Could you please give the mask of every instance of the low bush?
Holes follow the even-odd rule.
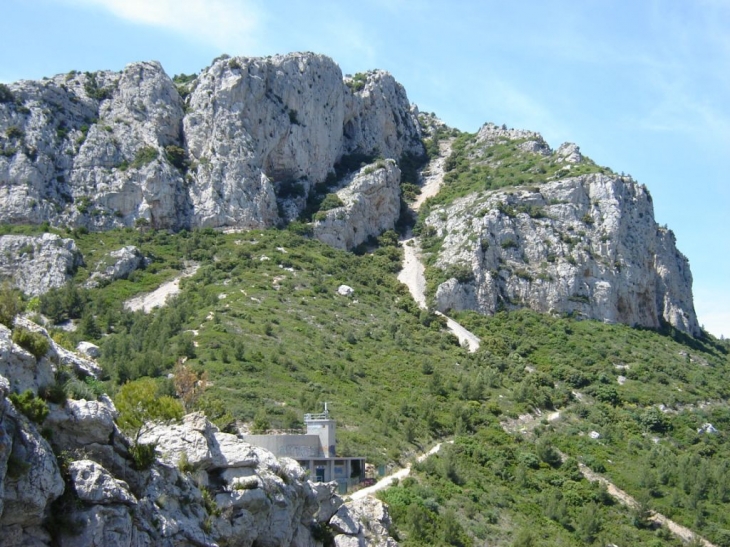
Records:
[[[144,470],[149,469],[155,460],[156,454],[156,444],[152,443],[147,444],[135,443],[130,448],[130,454],[132,458],[135,470]]]
[[[12,338],[13,342],[24,348],[32,354],[38,359],[44,356],[48,351],[50,347],[50,343],[47,337],[42,334],[33,332],[27,329],[21,327],[16,329],[13,331]]]
[[[0,322],[8,327],[12,327],[15,317],[23,310],[22,302],[17,290],[11,287],[8,282],[4,282],[0,288]]]
[[[10,103],[14,102],[15,98],[12,92],[6,84],[0,83],[0,103]]]
[[[48,406],[45,401],[39,398],[30,390],[27,390],[20,394],[12,393],[8,396],[16,409],[23,414],[30,420],[37,424],[41,424],[45,419],[48,414],[49,410]]]
[[[158,158],[159,154],[158,150],[156,148],[149,146],[145,146],[136,152],[134,160],[130,163],[130,167],[135,168],[140,168],[152,162]]]

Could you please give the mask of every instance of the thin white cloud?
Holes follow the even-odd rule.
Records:
[[[234,53],[247,50],[254,45],[254,35],[260,19],[259,12],[250,0],[61,0],[68,4],[103,8],[117,17],[135,23],[158,27],[182,33],[221,49]]]

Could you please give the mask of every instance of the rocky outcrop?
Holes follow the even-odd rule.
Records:
[[[344,205],[325,212],[321,220],[315,220],[313,229],[315,238],[336,248],[349,250],[366,241],[369,237],[379,235],[385,231],[393,228],[400,214],[400,171],[393,160],[386,160],[364,167],[352,177],[348,185],[336,193]]]
[[[341,507],[330,521],[330,527],[339,534],[335,536],[335,545],[339,547],[360,546],[366,545],[382,547],[397,547],[398,543],[390,536],[391,521],[386,504],[374,497],[364,497],[348,501]]]
[[[20,413],[6,397],[10,390],[10,384],[5,377],[0,376],[0,449],[0,521],[0,529],[4,545],[48,545],[51,538],[44,526],[45,521],[49,515],[49,506],[64,491],[64,483],[54,454],[49,444],[40,434],[34,425],[24,415]]]
[[[304,207],[313,185],[324,181],[344,155],[356,154],[398,159],[404,153],[423,153],[419,129],[403,88],[387,72],[375,71],[360,76],[357,82],[343,78],[338,66],[330,58],[309,53],[261,58],[218,58],[191,83],[185,102],[158,62],[132,63],[121,72],[71,73],[37,82],[25,81],[9,85],[13,99],[0,105],[0,222],[65,224],[99,230],[142,223],[163,229],[202,226],[247,228],[273,226],[280,222],[279,205],[289,219]]]
[[[20,289],[29,296],[38,296],[54,288],[58,288],[66,284],[71,278],[77,267],[84,263],[73,239],[64,239],[54,234],[46,233],[39,236],[5,235],[0,237],[0,279],[6,279],[14,286]]]
[[[142,444],[155,444],[158,458],[148,469],[138,469],[131,455],[132,444],[116,427],[117,410],[106,394],[95,400],[68,400],[61,404],[48,403],[49,411],[41,423],[32,422],[7,398],[9,393],[27,390],[37,393],[49,385],[60,362],[55,345],[39,360],[8,340],[10,331],[0,324],[0,340],[7,339],[0,356],[0,372],[11,377],[0,376],[0,526],[1,543],[12,547],[57,545],[78,547],[123,546],[215,546],[222,542],[238,545],[316,547],[322,544],[315,539],[324,526],[337,531],[335,524],[346,520],[352,525],[340,536],[358,541],[358,545],[387,545],[387,522],[376,513],[343,512],[343,501],[336,493],[336,483],[313,484],[295,460],[275,458],[270,452],[248,444],[236,436],[221,432],[201,414],[187,415],[181,424],[147,424],[138,440]],[[19,317],[21,326],[45,335],[45,330]],[[386,523],[386,529],[378,528],[379,522]]]
[[[525,306],[541,312],[566,313],[593,319],[656,328],[666,322],[680,330],[696,336],[700,331],[692,301],[692,278],[687,260],[676,248],[672,232],[655,224],[651,197],[646,189],[627,177],[599,174],[589,174],[542,184],[539,188],[515,188],[508,191],[494,191],[459,199],[449,206],[432,210],[425,224],[445,238],[436,265],[456,274],[439,286],[435,296],[435,306],[439,311],[469,309],[489,314],[498,310]],[[578,150],[563,147],[565,162],[573,160]]]
[[[125,279],[134,271],[145,266],[147,261],[137,247],[133,246],[127,246],[109,253],[97,266],[96,270],[90,277],[84,285],[88,288],[94,288],[103,283],[119,279]]]
[[[13,342],[12,337],[12,331],[5,326],[0,324],[0,375],[9,380],[9,389],[14,392],[22,392],[30,390],[37,394],[38,388],[51,385],[55,380],[53,365],[48,359],[43,358],[39,361],[28,351]]]

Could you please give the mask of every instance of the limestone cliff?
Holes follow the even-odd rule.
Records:
[[[302,210],[312,186],[325,180],[341,157],[353,154],[399,159],[403,153],[423,153],[419,130],[404,90],[387,72],[377,71],[344,80],[338,66],[326,56],[304,53],[262,58],[220,58],[179,91],[157,62],[133,63],[120,72],[71,73],[39,81],[24,81],[9,85],[12,100],[0,104],[0,222],[69,224],[98,230],[144,223],[154,227],[175,229],[200,226],[248,228],[277,225],[281,202],[294,201],[294,212]]]
[[[539,183],[471,193],[448,204],[432,208],[424,224],[427,232],[444,239],[434,264],[449,278],[438,285],[434,300],[439,311],[470,309],[489,315],[499,310],[526,306],[540,312],[567,313],[582,317],[654,328],[666,323],[695,336],[700,330],[692,301],[692,278],[687,259],[677,250],[673,233],[655,222],[651,196],[647,190],[629,177],[616,175],[605,170],[571,177],[569,168],[584,161],[577,146],[565,144],[554,153],[537,133],[511,132],[489,125],[476,138],[477,144],[470,153],[474,165],[489,154],[489,145],[507,140],[518,146],[533,163],[535,157],[545,157],[557,175]]]

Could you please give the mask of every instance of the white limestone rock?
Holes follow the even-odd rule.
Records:
[[[55,376],[51,362],[47,359],[38,360],[26,350],[16,344],[12,340],[12,331],[0,323],[0,374],[10,381],[11,391],[22,392],[30,390],[37,394],[39,388],[49,386],[55,382]],[[15,324],[26,325],[21,318],[17,318]]]
[[[116,432],[115,420],[118,414],[111,399],[104,394],[98,401],[91,401],[68,399],[64,405],[51,405],[45,424],[53,430],[53,444],[63,450],[69,450],[86,446],[92,444],[110,444],[112,435]]]
[[[99,357],[100,353],[100,347],[90,342],[85,341],[81,341],[77,346],[77,351],[85,355],[90,358],[95,359]]]
[[[389,229],[393,229],[400,214],[400,171],[393,160],[386,160],[363,167],[351,179],[347,185],[336,193],[345,205],[326,211],[324,219],[315,221],[313,230],[315,238],[338,249],[349,250],[364,242],[371,236],[377,236]]]
[[[320,523],[327,523],[342,505],[343,501],[341,497],[337,495],[337,481],[323,483],[313,483],[313,487],[319,509],[316,514],[316,520]]]
[[[184,453],[189,464],[195,468],[209,469],[213,464],[213,454],[209,445],[209,439],[212,435],[214,426],[207,421],[202,413],[196,413],[185,416],[182,424],[151,424],[142,434],[137,441],[142,444],[156,444],[162,460],[170,465],[177,466]]]
[[[279,204],[287,221],[298,216],[313,185],[324,181],[343,155],[356,154],[398,158],[404,153],[423,154],[420,131],[403,87],[384,71],[369,71],[361,88],[356,89],[330,58],[308,52],[262,58],[219,58],[190,84],[190,94],[184,103],[172,81],[156,62],[132,63],[120,73],[106,72],[60,75],[40,82],[22,81],[9,86],[17,101],[0,105],[0,222],[69,224],[98,230],[144,223],[157,228],[187,228],[199,226],[246,228],[269,227],[280,223]]]
[[[50,446],[28,419],[17,411],[9,401],[4,401],[4,418],[0,423],[0,438],[11,439],[12,446],[9,450],[6,462],[7,466],[0,466],[0,481],[3,485],[2,500],[2,513],[0,517],[0,531],[6,526],[19,525],[25,528],[41,525],[47,513],[48,506],[64,492],[64,483],[54,454]]]
[[[345,546],[356,545],[370,547],[397,547],[398,543],[390,536],[389,531],[392,524],[386,505],[380,500],[370,497],[365,497],[354,500],[350,500],[338,510],[337,514],[330,520],[330,526],[341,534],[335,536],[335,544]]]
[[[0,222],[67,224],[97,229],[133,225],[139,218],[156,227],[181,227],[187,220],[188,208],[182,173],[166,159],[165,146],[181,146],[182,101],[173,83],[156,61],[129,64],[122,72],[71,73],[40,81],[24,81],[10,85],[17,103],[0,105],[0,129],[4,135],[9,126],[17,127],[23,134],[13,145],[17,153],[0,156]]]
[[[97,270],[90,277],[84,285],[88,288],[96,288],[100,283],[120,279],[125,279],[134,271],[146,265],[146,260],[138,248],[134,246],[126,246],[122,248],[111,252],[107,256],[101,263],[97,265]]]
[[[500,308],[528,307],[540,312],[576,314],[581,317],[655,328],[666,322],[687,333],[697,335],[700,331],[692,300],[692,278],[687,259],[677,250],[672,232],[655,224],[651,196],[646,189],[626,176],[591,174],[546,183],[538,188],[521,188],[492,191],[459,199],[447,207],[434,208],[425,223],[445,238],[436,265],[444,269],[457,266],[463,273],[438,286],[434,304],[439,311],[468,309],[491,315]],[[518,209],[532,206],[533,216]]]
[[[129,486],[123,481],[114,478],[109,472],[96,462],[89,460],[79,460],[70,463],[68,467],[69,474],[75,490],[81,500],[88,503],[105,505],[116,504],[135,505],[138,501],[129,491]]]
[[[30,296],[38,296],[45,293],[54,288],[62,287],[70,280],[77,267],[83,263],[81,255],[72,239],[64,239],[54,234],[46,233],[39,236],[5,235],[0,237],[0,279],[8,279],[11,284]]]
[[[100,377],[102,371],[100,366],[96,363],[62,347],[51,338],[46,329],[26,318],[21,316],[16,318],[15,323],[16,327],[22,327],[39,334],[47,338],[49,345],[49,349],[45,356],[39,360],[39,365],[36,369],[35,374],[37,378],[36,382],[38,386],[52,384],[55,379],[50,379],[54,368],[60,365],[71,368],[78,376],[83,377],[87,376]]]
[[[355,536],[361,531],[361,526],[359,522],[354,519],[350,512],[348,504],[346,504],[339,508],[336,514],[329,521],[330,526],[337,532],[348,535]]]
[[[351,287],[347,285],[340,285],[337,290],[337,293],[341,296],[343,296],[348,297],[353,295],[355,290]]]
[[[582,162],[583,158],[580,152],[580,148],[575,144],[566,142],[561,145],[556,152],[556,155],[563,161],[573,164]]]
[[[150,538],[143,536],[146,542],[134,541],[138,536],[134,527],[132,515],[126,505],[94,505],[73,513],[73,517],[83,524],[78,535],[62,535],[56,539],[61,547],[103,547],[107,546],[134,547],[138,545],[151,545]]]

